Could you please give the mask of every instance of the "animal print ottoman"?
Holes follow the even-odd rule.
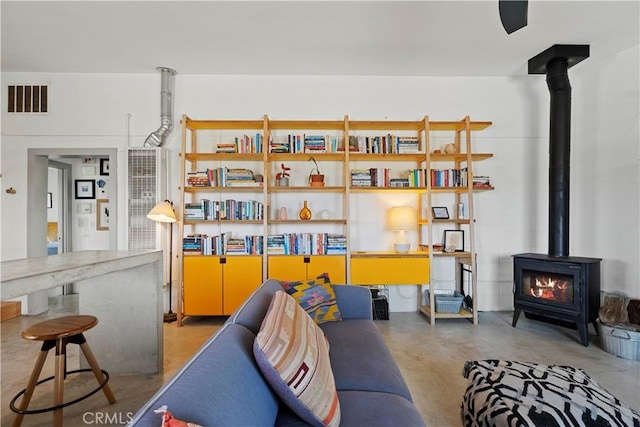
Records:
[[[466,362],[462,375],[470,381],[462,402],[461,414],[463,425],[468,427],[487,426],[533,427],[587,426],[606,427],[610,426],[631,427],[640,427],[640,415],[620,401],[600,386],[582,370],[565,366],[548,366],[531,363],[512,361],[486,360]]]

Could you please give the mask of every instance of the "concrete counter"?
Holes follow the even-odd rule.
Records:
[[[98,318],[99,324],[87,333],[87,338],[102,367],[111,373],[156,373],[162,371],[163,352],[162,313],[162,251],[82,251],[49,256],[23,259],[2,262],[0,268],[0,298],[5,300],[46,290],[73,282],[79,294],[79,313],[93,315]]]

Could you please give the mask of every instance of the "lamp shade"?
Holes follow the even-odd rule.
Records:
[[[167,200],[164,201],[157,203],[153,208],[147,215],[147,219],[148,218],[154,221],[172,223],[177,221],[176,215],[171,203]]]
[[[416,216],[415,211],[412,207],[406,206],[398,206],[390,208],[392,209],[389,212],[389,228],[392,230],[414,230],[416,227]]]

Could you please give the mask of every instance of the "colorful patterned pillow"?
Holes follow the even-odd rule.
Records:
[[[331,369],[328,350],[323,332],[292,297],[281,291],[277,291],[272,300],[259,332],[254,341],[253,349],[257,364],[263,375],[274,391],[290,409],[306,422],[315,426],[336,426],[340,425],[341,413],[333,373]]]
[[[331,321],[341,321],[342,317],[337,304],[335,292],[331,285],[328,273],[323,273],[314,280],[290,282],[282,282],[283,287],[288,294],[292,296],[313,319],[318,324]]]

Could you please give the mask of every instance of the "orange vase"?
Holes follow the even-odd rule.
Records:
[[[299,211],[299,216],[301,220],[310,220],[312,217],[312,213],[310,209],[308,207],[306,199],[304,202],[303,208]]]

